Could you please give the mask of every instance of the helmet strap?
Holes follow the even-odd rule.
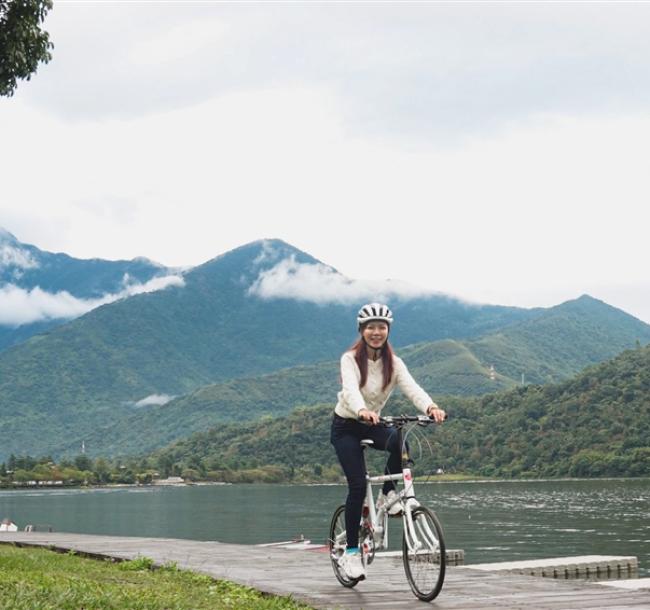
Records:
[[[361,338],[367,349],[371,350],[374,354],[373,353],[374,356],[373,361],[377,360],[382,354],[387,341],[388,341],[388,337],[386,340],[379,348],[375,348],[369,345],[365,339],[362,333]]]

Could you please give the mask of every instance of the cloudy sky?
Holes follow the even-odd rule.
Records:
[[[650,3],[411,2],[69,2],[58,0],[45,23],[55,45],[54,58],[11,98],[0,98],[0,224],[22,241],[78,257],[127,258],[146,256],[168,266],[191,266],[259,238],[281,238],[353,278],[375,282],[389,278],[474,301],[525,306],[550,306],[588,292],[650,323],[650,277],[647,269],[650,181]]]

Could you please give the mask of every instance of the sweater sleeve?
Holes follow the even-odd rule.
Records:
[[[347,351],[341,358],[342,397],[349,408],[357,415],[362,408],[367,408],[359,387],[360,379],[361,375],[353,355]]]
[[[395,356],[395,361],[396,383],[402,391],[420,411],[426,414],[426,410],[430,405],[435,404],[431,398],[415,381],[411,375],[403,361],[399,358]]]

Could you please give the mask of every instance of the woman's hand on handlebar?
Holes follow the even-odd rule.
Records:
[[[430,405],[427,410],[427,415],[433,419],[436,423],[441,424],[445,420],[447,416],[445,411],[441,409],[436,405]]]
[[[358,418],[362,421],[366,422],[372,425],[376,425],[379,421],[379,414],[366,408],[362,408],[358,413]]]

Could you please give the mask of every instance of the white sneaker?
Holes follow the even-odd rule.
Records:
[[[344,553],[338,560],[339,567],[343,570],[346,576],[351,579],[358,579],[365,578],[366,573],[360,553]]]
[[[376,506],[378,511],[382,506],[390,503],[392,501],[397,498],[398,494],[395,490],[391,490],[387,495],[381,494],[379,495]],[[389,516],[397,516],[402,514],[403,510],[403,506],[401,501],[398,501],[389,508],[387,512]]]

